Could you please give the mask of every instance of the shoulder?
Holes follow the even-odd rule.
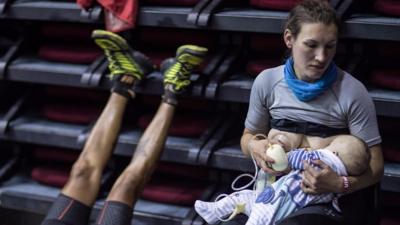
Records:
[[[347,94],[347,98],[348,97],[359,94],[363,94],[367,93],[367,90],[363,83],[357,79],[347,72],[342,70],[340,70],[341,72],[338,80],[337,87],[338,87],[337,91]]]
[[[277,67],[267,69],[261,72],[256,78],[254,82],[253,87],[259,88],[261,87],[264,89],[271,90],[276,83],[277,83],[282,80],[283,80],[284,76],[283,71],[284,66],[282,65]]]
[[[333,89],[337,98],[339,103],[346,114],[351,114],[358,115],[361,113],[366,113],[366,111],[371,111],[374,106],[372,99],[367,89],[364,84],[348,73],[344,71],[340,77],[341,80],[338,83]]]
[[[339,80],[335,83],[332,89],[334,93],[338,99],[342,104],[347,102],[348,103],[349,103],[360,100],[360,98],[365,99],[369,99],[370,97],[366,88],[363,83],[358,80],[346,71],[340,70]]]

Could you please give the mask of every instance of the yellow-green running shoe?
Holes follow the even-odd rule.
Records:
[[[164,88],[166,92],[171,92],[176,95],[176,94],[180,94],[187,90],[187,88],[190,84],[190,76],[193,71],[195,67],[201,64],[208,50],[207,48],[202,47],[194,45],[183,45],[178,48],[176,53],[176,57],[172,60],[167,60],[161,64],[161,68],[162,72],[164,69]]]
[[[113,80],[117,79],[118,80],[123,76],[128,75],[133,77],[137,80],[140,80],[145,75],[153,71],[154,70],[154,66],[146,56],[141,53],[137,51],[132,50],[129,46],[126,40],[120,36],[114,33],[108,31],[102,30],[94,30],[92,33],[92,37],[97,45],[103,49],[106,56],[109,62],[110,78]]]

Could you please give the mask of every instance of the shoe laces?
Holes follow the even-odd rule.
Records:
[[[125,52],[120,50],[118,51],[105,51],[106,56],[109,60],[110,65],[109,67],[111,71],[111,76],[119,75],[123,74],[124,75],[126,74],[134,76],[137,79],[141,79],[141,72],[138,68],[134,61],[127,56],[127,55],[123,53]]]
[[[183,63],[179,61],[178,61],[173,65],[171,67],[166,75],[165,82],[168,83],[174,84],[176,90],[180,90],[184,88],[190,84],[189,76],[193,67],[192,65]]]
[[[190,54],[185,53],[181,55],[180,55],[175,63],[169,68],[167,73],[165,75],[165,81],[166,83],[170,83],[175,85],[175,90],[178,91],[185,88],[186,87],[190,84],[190,80],[189,78],[191,73],[195,66],[196,66],[200,64],[202,60],[202,58],[194,56]]]

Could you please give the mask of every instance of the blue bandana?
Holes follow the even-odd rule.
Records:
[[[293,58],[291,57],[286,60],[284,69],[284,73],[285,79],[289,87],[294,93],[299,100],[304,102],[312,100],[319,96],[335,82],[337,77],[337,69],[336,65],[332,62],[327,69],[321,78],[315,82],[311,83],[307,82],[297,79],[293,66]]]

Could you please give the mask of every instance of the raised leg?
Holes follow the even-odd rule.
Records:
[[[92,36],[97,44],[103,49],[107,57],[111,74],[109,76],[113,83],[110,97],[106,105],[92,130],[86,143],[78,159],[73,166],[68,181],[61,191],[60,195],[53,204],[42,224],[71,224],[82,225],[87,224],[91,208],[98,194],[100,187],[100,181],[102,172],[112,154],[114,145],[119,133],[124,111],[129,98],[136,96],[131,88],[136,80],[140,80],[146,73],[150,72],[150,64],[144,56],[133,52],[129,47],[125,40],[117,35],[106,31],[98,30],[93,32]]]
[[[78,159],[74,164],[72,168],[68,182],[63,188],[61,192],[65,195],[77,200],[89,206],[91,206],[95,200],[100,187],[100,181],[102,172],[112,154],[114,144],[119,132],[123,115],[128,99],[125,97],[115,93],[112,93],[108,101],[106,106],[100,116],[92,130],[81,154]]]
[[[114,184],[108,196],[107,200],[112,201],[117,201],[132,205],[136,200],[140,194],[144,185],[151,175],[161,155],[167,135],[175,110],[175,106],[163,102],[159,107],[158,111],[149,125],[146,129],[138,144],[133,157],[130,163],[122,173]]]
[[[165,69],[164,74],[164,93],[161,104],[152,121],[145,131],[139,142],[134,155],[130,163],[117,180],[113,186],[107,200],[112,201],[122,202],[130,205],[134,205],[141,192],[144,185],[150,177],[161,155],[170,125],[178,102],[177,97],[188,89],[190,82],[190,75],[194,68],[201,63],[208,49],[202,47],[191,45],[185,45],[178,48],[176,57],[173,61],[168,61],[169,65],[164,64]]]

